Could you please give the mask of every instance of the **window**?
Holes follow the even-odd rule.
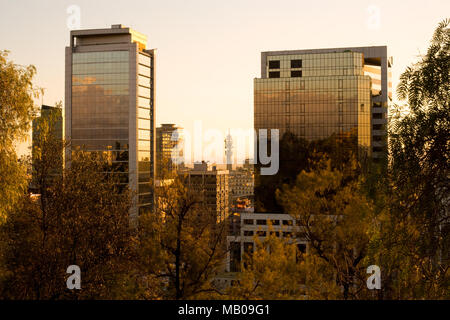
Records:
[[[373,115],[373,119],[383,119],[383,114],[381,113],[374,113]]]
[[[230,245],[230,271],[235,272],[236,272],[240,271],[241,255],[241,244],[238,242],[231,242]]]
[[[289,237],[293,234],[291,232],[283,232],[283,237]]]
[[[244,242],[244,252],[247,254],[252,254],[253,252],[253,243],[251,242]]]
[[[269,61],[269,69],[279,69],[280,67],[280,61],[278,60],[271,60],[273,61]]]
[[[266,235],[266,231],[257,231],[257,235],[261,237],[265,237]]]
[[[382,107],[382,103],[380,102],[374,102],[373,105],[374,108],[381,108]]]
[[[383,141],[383,136],[373,136],[373,141]]]
[[[384,130],[384,128],[383,124],[374,124],[373,126],[373,130]]]
[[[297,247],[298,251],[302,253],[306,253],[306,244],[297,244]]]
[[[307,233],[303,231],[297,233],[297,238],[305,240],[307,240]]]
[[[269,78],[280,78],[280,72],[278,71],[274,72],[276,71],[271,71],[273,72],[269,72]]]
[[[301,90],[305,89],[305,82],[304,81],[300,81],[300,89],[303,89]]]
[[[292,220],[283,220],[283,225],[292,226]]]
[[[245,232],[244,230],[244,236],[252,236],[255,234],[253,233],[255,232],[251,231],[246,230]]]
[[[280,221],[278,220],[271,220],[271,224],[274,225],[280,225]]]
[[[291,77],[302,77],[302,72],[301,70],[299,71],[291,71]]]
[[[383,148],[381,147],[373,147],[373,152],[382,152],[383,150]]]
[[[247,225],[253,225],[254,223],[253,219],[244,219],[244,224]]]
[[[266,220],[257,220],[256,223],[257,221],[257,225],[266,225],[267,224]]]
[[[295,60],[291,60],[291,68],[302,68],[302,61],[301,59],[297,59]]]
[[[296,261],[297,262],[301,261],[302,259],[302,254],[306,253],[306,244],[297,244]]]
[[[148,66],[150,66],[150,57],[147,56],[143,54],[139,54],[138,58],[138,62],[141,64]]]

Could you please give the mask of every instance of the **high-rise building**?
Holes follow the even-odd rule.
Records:
[[[360,47],[302,50],[261,52],[261,78],[254,79],[254,129],[279,129],[280,139],[287,130],[299,137],[310,141],[324,139],[334,135],[338,137],[352,136],[356,138],[358,148],[375,158],[383,157],[385,144],[388,106],[392,98],[391,93],[390,68],[393,60],[388,55],[386,46]]]
[[[40,130],[39,125],[42,119],[53,122],[52,123],[51,127],[52,129],[51,133],[54,138],[62,140],[63,138],[63,123],[62,110],[58,107],[54,107],[46,105],[42,105],[39,117],[33,119],[32,124],[32,146],[35,146],[40,134]]]
[[[210,170],[208,170],[208,166],[206,162],[194,163],[194,168],[190,170],[187,176],[187,185],[193,190],[201,196],[201,200],[207,209],[211,214],[211,216],[216,223],[222,223],[227,219],[230,210],[229,197],[229,187],[228,176],[229,172],[226,170],[217,170],[215,166]]]
[[[139,211],[151,208],[153,201],[153,188],[151,184],[153,180],[155,165],[154,157],[155,151],[154,117],[155,113],[154,97],[155,75],[155,53],[153,49],[147,50],[147,36],[121,25],[112,25],[110,29],[75,30],[70,32],[70,46],[66,47],[65,118],[65,137],[71,141],[71,148],[66,151],[66,160],[70,165],[71,150],[82,148],[88,151],[106,154],[116,174],[120,175],[120,181],[125,184],[136,194],[131,215],[136,216]]]
[[[30,186],[30,190],[36,192],[37,183],[35,174],[37,173],[35,171],[37,164],[35,163],[36,159],[36,152],[39,151],[35,149],[39,147],[39,140],[41,137],[41,126],[45,121],[50,127],[51,131],[49,132],[53,137],[54,139],[62,141],[63,137],[63,123],[62,110],[58,107],[54,107],[46,105],[42,105],[39,117],[33,119],[32,124],[32,178]],[[51,169],[50,177],[57,175],[62,174],[63,166],[63,155],[61,152],[59,160],[53,159],[54,163],[50,166],[56,165]]]
[[[393,60],[388,57],[386,45],[376,47],[361,47],[261,52],[261,78],[254,79],[254,126],[258,133],[260,129],[278,129],[281,143],[284,135],[288,132],[298,139],[303,139],[309,142],[327,140],[327,145],[331,144],[337,155],[348,154],[347,150],[354,152],[362,159],[369,157],[377,159],[385,157],[388,106],[391,100],[390,68]],[[259,175],[258,168],[255,195],[256,211],[282,212],[273,195],[275,191],[274,181],[283,181],[298,174],[295,161],[301,161],[280,152],[279,172],[289,172],[290,177],[282,176],[277,179]],[[280,150],[287,150],[292,147],[280,145]],[[268,133],[269,140],[272,135]]]
[[[175,126],[175,124],[161,124],[161,126],[156,128],[156,165],[157,175],[159,178],[163,178],[164,172],[175,173],[179,168],[184,166],[184,156],[183,141],[184,137],[183,132],[183,128]]]

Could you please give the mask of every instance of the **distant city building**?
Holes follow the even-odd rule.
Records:
[[[66,152],[66,160],[70,165],[71,151],[79,147],[91,152],[106,154],[116,173],[120,175],[120,181],[128,186],[136,195],[131,214],[134,218],[138,214],[138,210],[148,210],[153,204],[153,185],[155,160],[154,93],[155,76],[154,69],[155,51],[147,49],[147,36],[121,25],[113,25],[108,29],[74,30],[70,32],[70,46],[66,47],[65,136],[71,143],[71,149]]]
[[[241,271],[241,266],[246,263],[245,258],[252,256],[255,245],[255,236],[262,241],[267,237],[272,234],[278,237],[287,238],[292,238],[296,243],[298,251],[304,253],[307,251],[307,240],[305,236],[302,236],[302,227],[290,214],[270,213],[240,213],[240,220],[236,216],[233,221],[236,225],[229,228],[236,233],[230,233],[227,238],[228,247],[229,249],[226,264],[226,272],[237,272]]]
[[[209,170],[206,162],[195,163],[193,169],[188,172],[187,178],[189,187],[196,192],[201,195],[203,203],[211,213],[211,216],[214,217],[217,223],[224,222],[230,213],[229,194],[229,185],[228,176],[229,172],[226,170],[218,170],[214,166],[212,170]]]
[[[156,179],[154,183],[154,211],[163,216],[166,214],[165,211],[167,208],[168,203],[167,203],[170,199],[166,198],[167,191],[164,190],[166,190],[172,186],[175,180],[176,179],[166,179],[162,180]]]
[[[229,134],[226,136],[225,143],[225,148],[226,162],[227,170],[231,171],[233,168],[233,141],[232,137],[229,132]]]
[[[243,198],[252,199],[254,194],[254,176],[253,171],[243,168],[236,168],[238,169],[229,171],[229,180],[230,198],[230,202],[234,207],[238,199]]]
[[[184,152],[183,145],[184,133],[183,128],[174,126],[176,124],[162,124],[161,126],[156,128],[156,157],[157,161],[156,163],[157,177],[162,178],[165,172],[174,173],[178,171],[179,169],[184,167]]]
[[[243,166],[244,169],[252,171],[254,170],[254,167],[253,160],[252,160],[248,158],[246,159],[245,160]]]
[[[36,182],[35,169],[36,165],[35,161],[36,155],[37,150],[35,149],[39,146],[39,142],[41,131],[40,125],[44,122],[51,124],[52,130],[50,134],[56,139],[62,141],[63,137],[63,121],[62,110],[58,107],[54,107],[46,105],[41,106],[40,116],[32,120],[32,178],[30,186],[30,190],[36,193],[37,180]],[[57,175],[62,173],[63,167],[63,155],[61,152],[61,157],[59,161],[56,162],[61,163],[59,167],[53,169],[51,175]]]

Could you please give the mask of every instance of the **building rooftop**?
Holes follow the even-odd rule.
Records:
[[[92,44],[92,42],[86,40],[90,38],[97,40],[107,41],[105,39],[109,41],[104,43],[114,43],[135,42],[139,44],[143,49],[147,46],[147,36],[139,32],[128,27],[125,27],[120,24],[116,24],[111,26],[111,28],[94,29],[72,30],[70,33],[70,43],[71,47],[81,44]],[[128,35],[131,37],[119,37],[122,35]],[[103,36],[100,39],[99,36]],[[80,40],[82,41],[77,41],[76,39]]]

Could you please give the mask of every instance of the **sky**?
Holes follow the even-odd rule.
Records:
[[[11,59],[22,65],[34,64],[37,69],[36,84],[46,90],[41,102],[51,105],[64,100],[64,49],[69,43],[69,33],[73,23],[73,12],[67,10],[73,5],[80,9],[80,29],[108,28],[113,24],[122,24],[147,35],[149,48],[157,48],[156,65],[156,123],[174,123],[191,131],[195,120],[200,120],[204,129],[213,128],[225,132],[230,128],[248,129],[253,127],[253,79],[260,76],[260,53],[264,51],[359,46],[387,45],[394,62],[392,72],[394,89],[402,71],[424,53],[438,23],[450,14],[450,1],[438,0],[419,1],[413,0],[403,1],[359,0],[355,1],[245,0],[129,0],[125,1],[83,0],[0,0],[0,50],[9,50]],[[18,153],[24,153],[27,145],[21,144]]]

